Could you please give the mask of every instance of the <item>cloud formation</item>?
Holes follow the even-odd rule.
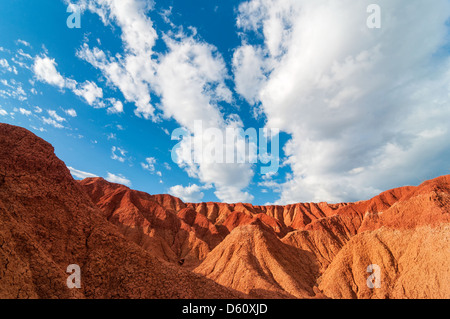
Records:
[[[202,187],[198,185],[194,184],[186,187],[181,186],[183,185],[178,185],[174,186],[169,189],[169,194],[176,197],[180,198],[182,200],[187,203],[194,203],[199,202],[203,199],[204,195],[203,190],[211,188],[209,187],[211,186],[206,186]]]
[[[385,189],[411,182],[416,183],[433,175],[431,162],[450,150],[448,123],[450,112],[448,105],[449,62],[448,53],[443,55],[441,50],[448,40],[448,28],[446,24],[450,14],[450,3],[444,0],[433,2],[432,7],[424,1],[378,1],[382,11],[382,29],[370,29],[366,27],[368,1],[251,0],[240,5],[237,22],[244,34],[242,46],[236,50],[234,57],[234,73],[237,91],[250,102],[259,103],[267,119],[267,126],[279,128],[293,136],[284,148],[293,174],[281,187],[281,197],[278,202],[282,204],[303,201],[343,201],[367,198]],[[249,44],[248,39],[255,32],[263,37],[265,43]]]
[[[244,123],[232,107],[238,94],[251,105],[253,116],[263,120],[268,128],[278,128],[291,136],[284,148],[284,167],[288,166],[291,171],[284,182],[276,182],[269,176],[257,184],[281,193],[277,203],[284,204],[303,201],[351,201],[367,198],[389,188],[407,184],[416,184],[443,172],[448,165],[445,159],[450,155],[449,104],[450,62],[448,53],[450,4],[447,0],[435,0],[432,6],[420,0],[378,1],[382,11],[382,29],[368,29],[367,24],[369,0],[354,1],[350,0],[245,0],[238,6],[236,24],[242,43],[234,51],[230,66],[216,48],[196,35],[196,30],[175,25],[169,18],[170,10],[161,13],[168,29],[163,32],[152,22],[152,2],[141,0],[79,0],[82,9],[97,14],[105,26],[119,32],[123,52],[114,53],[102,48],[101,42],[81,44],[76,55],[101,72],[109,87],[121,92],[123,99],[105,98],[103,90],[93,81],[79,83],[60,74],[55,61],[45,55],[34,58],[33,69],[36,79],[62,89],[67,88],[94,107],[104,107],[108,113],[124,113],[124,103],[132,104],[136,115],[152,121],[173,120],[192,133],[192,143],[183,139],[177,152],[179,166],[200,184],[214,186],[214,193],[222,202],[252,201],[248,188],[254,177],[254,166],[247,164],[219,164],[206,161],[194,163],[190,160],[196,145],[207,145],[212,141],[195,132],[194,123],[200,119],[206,129],[212,127],[224,132],[228,127],[245,127]],[[203,187],[195,184],[187,187],[174,186],[173,192],[192,199],[203,198]],[[26,95],[5,80],[2,84],[11,86],[11,91],[0,90],[0,95],[26,99]],[[64,120],[59,120],[56,113],[42,120],[46,123],[62,129]],[[124,162],[127,153],[122,149],[113,146],[111,158]],[[155,173],[155,161],[148,157],[141,167]],[[9,62],[0,60],[1,69],[9,70]]]
[[[83,8],[99,15],[105,25],[114,25],[120,28],[124,51],[122,55],[111,56],[99,48],[91,48],[86,42],[78,51],[77,56],[101,71],[106,80],[120,90],[127,101],[136,104],[135,114],[156,121],[155,108],[151,103],[151,93],[158,95],[161,101],[159,108],[165,119],[173,118],[183,127],[192,131],[194,121],[201,120],[206,128],[213,127],[224,131],[229,124],[234,126],[240,121],[238,115],[226,119],[220,110],[220,103],[232,103],[232,93],[225,83],[229,76],[225,63],[215,47],[180,31],[163,34],[162,39],[167,47],[167,53],[155,55],[154,48],[156,41],[159,37],[151,19],[145,14],[150,8],[144,0],[111,0],[93,1],[83,0],[78,2]],[[216,188],[216,196],[223,201],[249,201],[254,198],[244,190],[249,184],[254,174],[250,164],[194,164],[184,158],[182,153],[178,164],[185,169],[191,177],[195,177],[205,184],[213,184]],[[204,142],[201,136],[196,136],[196,143]]]
[[[129,187],[131,187],[132,184],[131,181],[121,174],[113,174],[109,172],[107,174],[106,180],[112,183],[116,183],[128,186]]]
[[[39,81],[45,82],[51,85],[53,85],[62,89],[66,86],[66,82],[63,76],[56,70],[57,64],[54,59],[52,59],[46,56],[42,57],[37,56],[34,61],[33,70],[36,77]]]
[[[90,173],[75,169],[75,168],[68,166],[68,168],[73,176],[80,179],[83,179],[91,177],[98,177],[97,175]]]

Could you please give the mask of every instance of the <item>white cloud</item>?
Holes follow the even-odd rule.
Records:
[[[72,117],[76,117],[77,115],[76,111],[73,109],[68,109],[63,111],[65,112],[65,113]]]
[[[126,158],[126,153],[128,152],[119,147],[113,146],[112,149],[112,153],[111,157],[114,161],[115,160],[122,162],[122,163],[125,162]],[[115,153],[118,152],[118,154]]]
[[[8,115],[8,112],[1,108],[0,109],[0,114],[1,116],[5,116]]]
[[[112,133],[108,134],[107,139],[109,140],[113,140],[114,139],[115,141],[116,137],[116,135],[117,134]]]
[[[44,124],[55,126],[53,127],[58,128],[60,129],[64,128],[64,126],[55,120],[51,118],[42,117],[43,123],[46,123]]]
[[[21,57],[27,59],[32,60],[33,58],[30,54],[26,53],[21,49],[19,49],[18,51],[17,49],[17,54]]]
[[[63,76],[57,71],[56,67],[57,65],[54,59],[52,59],[46,56],[42,57],[37,56],[34,61],[33,70],[38,80],[56,86],[60,88],[64,88],[66,86],[66,82]]]
[[[23,101],[27,100],[27,95],[23,88],[21,83],[16,81],[13,79],[10,80],[0,79],[0,83],[7,87],[6,88],[5,90],[1,89],[0,92],[0,97],[4,97],[5,99],[10,98],[14,98],[20,100],[18,101]]]
[[[60,116],[53,110],[49,110],[47,111],[50,117],[42,117],[42,120],[45,124],[53,126],[53,127],[61,129],[65,127],[61,124],[61,123],[67,120],[66,119]]]
[[[157,171],[155,165],[157,161],[156,162],[156,158],[152,157],[149,157],[145,159],[145,163],[141,163],[141,166],[143,169],[148,171],[159,176],[160,177],[162,177],[162,173],[159,171]]]
[[[225,81],[228,77],[225,63],[214,47],[205,43],[198,42],[191,37],[185,37],[180,40],[165,38],[170,50],[161,60],[158,69],[158,77],[157,90],[160,95],[165,117],[171,117],[191,132],[195,131],[194,122],[201,120],[204,129],[215,128],[224,132],[228,126],[240,125],[240,119],[236,116],[225,120],[219,109],[219,102],[232,102],[231,91],[226,86]],[[178,155],[179,160],[177,164],[185,169],[191,177],[198,178],[203,184],[213,184],[216,188],[215,195],[222,201],[228,202],[243,201],[250,201],[253,197],[247,192],[243,191],[249,184],[253,176],[252,166],[248,164],[232,164],[210,163],[206,160],[200,163],[193,163],[190,158],[195,145],[212,143],[203,134],[193,136],[193,145],[183,140]]]
[[[12,72],[16,74],[17,75],[18,73],[15,67],[11,67],[6,59],[0,59],[0,68],[2,68],[10,72]]]
[[[265,66],[263,65],[265,61],[262,57],[263,53],[261,49],[248,45],[243,45],[234,52],[233,58],[234,76],[236,92],[243,96],[250,104],[256,103],[260,88],[265,78],[264,74]]]
[[[98,177],[97,175],[90,173],[81,171],[69,166],[68,167],[68,168],[73,176],[77,178],[83,179],[87,178]]]
[[[91,81],[86,81],[86,82],[82,84],[77,88],[76,88],[72,91],[77,95],[84,98],[89,105],[96,107],[104,107],[104,106],[101,101],[103,97],[103,92],[102,88],[98,87],[96,83]]]
[[[195,184],[185,187],[181,186],[183,185],[178,185],[174,186],[169,189],[169,194],[176,197],[180,198],[182,200],[187,203],[192,202],[199,202],[203,199],[204,195],[205,194],[201,191],[210,188],[210,186],[206,186],[202,187]]]
[[[183,127],[191,129],[195,120],[202,120],[205,126],[225,130],[229,124],[220,111],[220,103],[232,103],[232,94],[225,82],[230,78],[225,63],[215,47],[195,39],[195,28],[190,29],[194,36],[189,37],[183,34],[181,27],[177,34],[169,32],[162,37],[168,48],[167,54],[159,54],[156,58],[153,49],[158,35],[146,11],[145,1],[137,0],[103,0],[95,2],[86,0],[82,2],[86,8],[100,16],[105,25],[114,25],[120,27],[122,42],[125,49],[123,54],[111,56],[98,48],[91,48],[86,42],[77,53],[78,57],[86,61],[101,71],[109,83],[120,89],[126,101],[136,104],[135,114],[150,119],[157,120],[150,96],[152,92],[161,98],[161,109],[165,118],[173,118]],[[234,164],[198,165],[191,164],[181,158],[180,166],[184,167],[189,174],[206,184],[214,183],[217,189],[216,194],[221,201],[251,200],[252,196],[243,190],[249,185],[253,174],[251,165]]]
[[[19,108],[19,112],[24,115],[26,116],[30,116],[32,113],[32,112],[23,108]]]
[[[383,190],[431,177],[445,162],[442,158],[450,152],[450,131],[447,123],[450,113],[448,87],[450,78],[448,53],[439,50],[448,42],[448,21],[450,9],[449,1],[435,1],[431,7],[424,1],[379,1],[384,19],[380,30],[366,28],[368,1],[251,0],[239,6],[238,24],[244,32],[258,32],[264,37],[264,44],[250,47],[244,36],[243,45],[235,54],[235,76],[237,89],[246,99],[261,103],[261,107],[267,118],[267,126],[279,128],[293,136],[284,149],[293,174],[281,187],[281,196],[278,202],[282,204],[303,201],[347,201],[367,198]],[[435,133],[427,134],[437,128]]]
[[[38,127],[40,128],[33,126],[31,126],[34,130],[42,132],[43,132],[47,131],[42,127]]]
[[[142,168],[151,172],[154,173],[155,171],[156,158],[152,157],[150,157],[145,159],[145,163],[141,163]]]
[[[163,110],[166,117],[172,117],[184,127],[193,130],[194,121],[201,119],[206,127],[224,127],[223,117],[216,103],[222,101],[231,102],[231,93],[225,83],[227,72],[224,61],[213,46],[195,41],[193,38],[188,37],[178,41],[165,38],[170,50],[162,59],[158,67],[158,78],[157,89],[162,98]]]
[[[26,41],[19,39],[18,38],[17,43],[18,43],[23,45],[27,47],[31,47],[30,43]]]
[[[136,105],[135,114],[143,117],[147,119],[154,118],[154,108],[151,102],[151,98],[150,94],[155,72],[155,62],[152,57],[153,53],[153,47],[158,36],[153,26],[153,23],[145,13],[152,8],[148,1],[136,0],[102,0],[98,1],[84,1],[87,8],[100,16],[105,24],[110,24],[115,23],[122,31],[121,37],[125,48],[125,52],[123,56],[109,57],[101,50],[97,48],[91,49],[85,43],[77,55],[102,71],[107,80],[120,89],[126,100]]]
[[[122,175],[120,174],[116,175],[108,172],[107,175],[106,180],[112,183],[116,183],[121,184],[126,186],[131,187],[132,184],[131,181]]]
[[[63,77],[57,70],[57,64],[54,59],[52,59],[46,56],[42,57],[37,56],[34,63],[33,70],[37,79],[43,82],[59,87],[60,89],[67,88],[73,91],[74,94],[81,97],[91,106],[97,108],[101,108],[105,107],[105,103],[102,101],[103,97],[103,89],[94,82],[92,81],[86,81],[80,84],[75,80]],[[112,108],[107,111],[118,112],[120,109],[120,105],[113,104]]]
[[[52,118],[58,122],[62,122],[66,121],[66,119],[60,116],[55,112],[57,111],[51,110],[46,111],[48,112],[48,113],[51,117]]]
[[[37,114],[42,113],[43,110],[41,110],[43,109],[38,106],[34,106],[36,107],[34,109],[35,113],[39,113]]]
[[[123,103],[120,101],[113,98],[111,98],[107,100],[111,103],[112,107],[111,105],[107,110],[107,113],[112,114],[116,114],[123,113]]]

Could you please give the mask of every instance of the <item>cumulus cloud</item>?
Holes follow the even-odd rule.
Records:
[[[201,191],[210,188],[210,186],[199,186],[195,184],[185,187],[181,186],[183,185],[178,185],[174,186],[169,189],[169,194],[179,198],[185,202],[190,203],[199,202],[203,199],[204,195],[205,194]]]
[[[75,169],[75,168],[68,166],[68,168],[73,176],[80,179],[90,178],[94,177],[98,177],[97,175],[90,173]]]
[[[178,165],[186,169],[189,175],[198,179],[204,184],[213,184],[216,188],[215,195],[222,201],[230,202],[241,201],[250,201],[253,197],[247,192],[243,191],[249,184],[254,174],[250,164],[231,164],[205,161],[197,162],[191,161],[192,155],[196,157],[200,154],[192,154],[199,144],[206,146],[214,141],[208,140],[207,136],[195,131],[195,122],[200,120],[204,129],[215,128],[225,133],[226,128],[230,126],[237,126],[242,124],[237,116],[229,120],[225,119],[219,108],[219,102],[232,102],[231,92],[226,85],[227,71],[224,61],[213,46],[195,40],[191,37],[185,37],[180,40],[166,39],[170,51],[161,59],[158,69],[158,79],[157,88],[160,95],[165,117],[173,118],[193,134],[192,140],[183,140],[177,152],[178,158]],[[225,150],[228,146],[223,145]]]
[[[12,72],[16,74],[16,75],[18,74],[17,70],[14,66],[10,66],[7,60],[5,59],[0,59],[0,68],[2,68],[10,72]]]
[[[36,57],[34,62],[33,69],[35,75],[38,80],[58,87],[63,89],[66,85],[66,82],[63,76],[58,72],[56,68],[57,64],[54,59],[52,59],[46,56],[42,57]]]
[[[76,117],[77,115],[76,111],[73,109],[68,109],[63,111],[68,115],[72,117]]]
[[[150,87],[153,82],[156,64],[153,58],[153,48],[158,37],[151,20],[145,13],[150,9],[148,1],[136,0],[111,0],[89,1],[81,1],[85,7],[99,15],[105,24],[116,24],[122,32],[121,36],[125,49],[124,56],[108,56],[100,48],[91,48],[86,44],[78,51],[77,55],[99,69],[110,83],[119,88],[127,101],[136,105],[135,114],[147,119],[154,118],[154,107],[151,103]]]
[[[127,151],[119,147],[113,146],[111,151],[112,153],[111,158],[114,160],[116,160],[123,163],[124,161],[125,163]]]
[[[30,116],[32,113],[32,112],[23,108],[19,108],[19,112],[24,115],[26,116]]]
[[[13,79],[9,80],[9,81],[5,79],[0,79],[0,83],[6,87],[6,89],[0,89],[0,97],[2,97],[6,99],[10,98],[14,98],[20,100],[18,101],[23,101],[27,100],[27,95],[22,86],[22,83],[18,82]]]
[[[55,120],[51,118],[46,117],[42,117],[43,124],[44,123],[48,125],[52,125],[53,127],[61,129],[65,127],[63,125],[59,123]]]
[[[42,120],[45,124],[53,126],[53,127],[61,129],[64,128],[63,122],[67,120],[66,119],[60,116],[53,110],[49,110],[47,111],[50,117],[42,117]]]
[[[57,64],[54,59],[52,59],[46,56],[43,57],[37,56],[34,61],[33,70],[35,75],[38,80],[63,89],[66,88],[71,90],[74,94],[83,98],[87,104],[96,108],[102,108],[106,106],[103,100],[103,90],[95,82],[87,80],[83,83],[79,83],[75,80],[67,78],[60,74],[57,68]],[[117,104],[114,99],[109,99],[112,101],[112,105],[108,111],[109,112],[118,113],[121,109],[121,105]]]
[[[141,163],[142,168],[151,172],[154,172],[155,170],[156,158],[152,157],[148,157],[150,158],[146,158],[145,163]]]
[[[112,183],[116,183],[121,184],[126,186],[131,187],[132,184],[131,181],[121,174],[113,174],[108,172],[107,175],[106,180]]]
[[[62,122],[66,121],[66,119],[60,116],[55,112],[57,111],[52,110],[48,110],[48,114],[55,120],[58,122]]]
[[[155,166],[157,161],[156,158],[152,157],[149,157],[145,159],[145,162],[141,163],[141,167],[145,170],[149,171],[150,173],[158,175],[160,177],[162,177],[162,173],[159,171],[157,171]],[[161,183],[163,182],[161,181],[160,181]]]
[[[226,80],[231,78],[223,59],[214,46],[186,35],[178,29],[176,34],[169,32],[161,37],[168,49],[167,53],[156,56],[153,50],[158,35],[149,16],[145,14],[148,7],[145,1],[137,0],[113,0],[93,1],[85,0],[79,2],[85,8],[99,15],[106,25],[114,25],[120,28],[124,52],[113,56],[99,48],[90,46],[86,43],[77,51],[77,56],[101,71],[107,81],[121,91],[126,101],[136,105],[135,114],[144,118],[156,120],[155,109],[151,103],[151,93],[158,95],[161,101],[160,108],[165,119],[174,118],[182,127],[192,130],[194,121],[201,120],[206,128],[217,128],[224,131],[230,122],[220,111],[220,103],[232,103],[232,93],[226,84]],[[197,178],[203,183],[208,184],[213,183],[216,188],[216,194],[221,201],[251,200],[252,196],[243,190],[248,186],[253,176],[252,166],[245,164],[194,164],[182,156],[185,152],[180,154],[180,166],[184,167],[190,176]],[[196,143],[200,142],[201,136],[196,136]],[[111,110],[122,110],[121,105]]]
[[[184,127],[192,130],[195,120],[202,120],[205,127],[224,127],[224,121],[223,116],[217,106],[217,102],[223,101],[231,102],[231,93],[226,86],[225,81],[227,74],[225,63],[214,47],[206,43],[199,42],[190,37],[186,37],[179,41],[169,38],[165,38],[170,51],[161,59],[158,69],[157,91],[161,97],[164,115],[168,118],[172,117]]]
[[[263,57],[263,52],[260,48],[249,45],[243,45],[234,51],[233,59],[234,79],[236,92],[243,96],[250,104],[255,104],[258,100],[259,90],[265,78],[264,71],[266,67]]]
[[[86,102],[90,105],[96,107],[102,107],[104,106],[101,100],[103,97],[103,92],[102,88],[98,87],[96,83],[89,81],[87,81],[81,85],[77,88],[73,90],[74,93],[79,96],[85,99]]]
[[[20,39],[19,40],[18,38],[17,43],[27,47],[31,47],[31,44],[28,42],[24,40]]]
[[[448,119],[450,115],[448,85],[450,79],[448,54],[441,50],[448,41],[448,21],[450,9],[449,1],[435,1],[431,7],[424,1],[379,1],[383,20],[381,29],[370,29],[366,27],[368,1],[250,0],[239,6],[238,25],[244,33],[243,44],[234,55],[234,73],[238,92],[250,102],[261,103],[261,107],[267,118],[267,127],[277,127],[293,136],[284,149],[293,173],[281,187],[281,196],[278,202],[283,204],[301,201],[343,201],[367,198],[383,190],[433,177],[433,172],[443,164],[443,154],[450,154]],[[265,42],[249,44],[246,35],[257,31]]]
[[[110,101],[111,106],[107,108],[107,113],[112,114],[116,114],[123,113],[124,109],[123,104],[122,102],[113,98],[108,99],[109,103]]]

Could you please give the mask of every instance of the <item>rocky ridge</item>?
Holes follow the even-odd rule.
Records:
[[[152,195],[98,178],[75,181],[62,161],[57,158],[51,145],[24,129],[0,123],[0,296],[9,298],[236,298],[449,298],[450,260],[449,256],[450,176],[443,176],[426,182],[416,187],[402,187],[384,192],[367,201],[340,204],[304,203],[282,206],[258,206],[242,203],[186,203],[171,195]],[[71,290],[66,287],[66,268],[69,263],[80,264],[83,275],[83,289]],[[367,285],[367,267],[373,264],[380,266],[381,288],[370,289]]]

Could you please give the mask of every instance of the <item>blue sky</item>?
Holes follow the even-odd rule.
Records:
[[[381,12],[381,29],[367,28],[367,6],[374,1],[289,0],[209,1],[82,0],[70,2],[81,10],[81,28],[67,28],[68,1],[43,0],[37,1],[16,0],[0,2],[0,121],[24,127],[50,142],[76,178],[100,176],[149,193],[170,193],[187,201],[214,201],[288,204],[303,201],[355,201],[369,198],[386,189],[406,185],[416,185],[424,180],[449,173],[450,133],[448,126],[450,118],[449,1],[378,1]],[[171,151],[179,141],[170,139],[172,132],[179,127],[191,130],[197,120],[224,132],[229,127],[279,129],[279,169],[273,174],[261,174],[261,163],[251,164],[190,163],[182,153],[177,164],[172,160]],[[196,142],[204,138],[194,134]]]

